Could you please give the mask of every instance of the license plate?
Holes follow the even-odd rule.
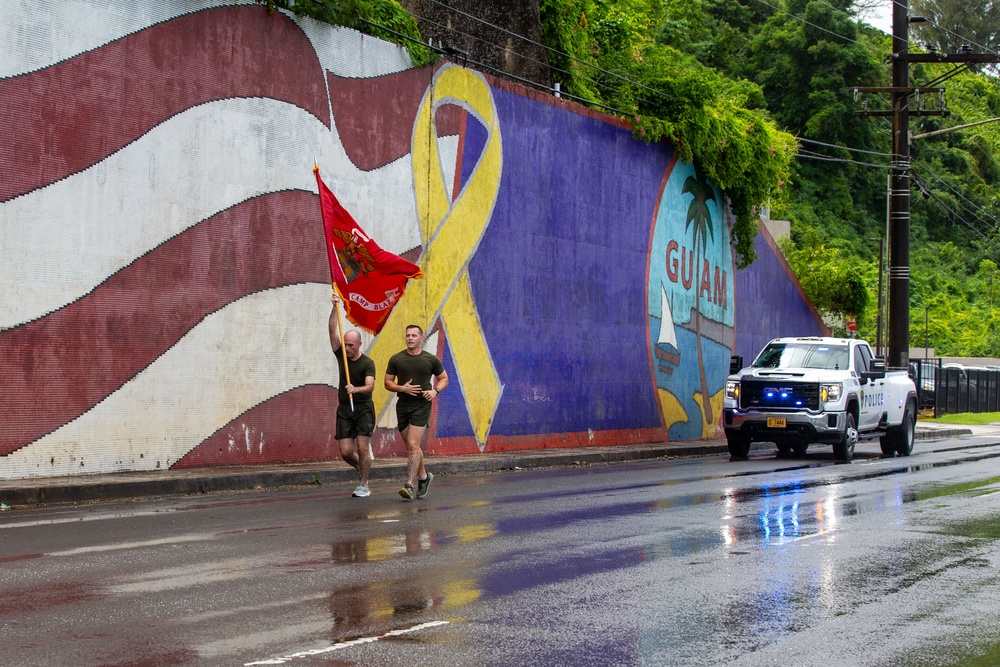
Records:
[[[786,418],[767,418],[767,428],[786,428]]]

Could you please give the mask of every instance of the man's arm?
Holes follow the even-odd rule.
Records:
[[[366,370],[364,381],[364,385],[360,386],[356,385],[350,385],[348,391],[352,394],[371,394],[373,391],[375,383],[375,375],[374,362],[371,362],[371,364]]]
[[[339,305],[341,301],[340,297],[335,292],[330,299],[333,305],[329,320],[329,332],[331,347],[334,352],[340,351],[341,345],[339,331]]]
[[[434,398],[447,388],[449,381],[447,373],[442,367],[441,373],[432,376],[432,388],[422,393],[424,398],[429,401]]]
[[[387,391],[398,393],[403,393],[415,396],[422,394],[419,385],[413,385],[411,380],[404,385],[400,385],[395,382],[396,377],[395,374],[391,375],[387,372],[384,378],[384,386]]]
[[[352,393],[361,394],[371,394],[373,391],[375,383],[375,377],[370,375],[365,377],[365,383],[363,387],[355,387],[355,391]]]

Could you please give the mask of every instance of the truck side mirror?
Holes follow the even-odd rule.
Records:
[[[729,371],[730,375],[738,374],[743,367],[743,357],[740,355],[733,355],[730,359],[730,367]]]
[[[870,370],[861,374],[863,380],[867,380],[884,379],[886,372],[886,364],[884,358],[879,357],[875,357],[871,359]]]

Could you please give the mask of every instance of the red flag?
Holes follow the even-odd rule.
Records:
[[[325,236],[333,283],[344,302],[347,318],[355,325],[373,334],[380,332],[395,305],[403,295],[409,278],[422,278],[423,274],[418,266],[382,249],[363,230],[322,181],[318,166],[314,168],[318,185]]]

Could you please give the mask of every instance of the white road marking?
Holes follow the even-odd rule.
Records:
[[[449,621],[433,621],[402,629],[389,631],[382,635],[371,637],[364,637],[339,643],[332,646],[295,653],[278,658],[244,663],[244,667],[260,665],[280,665],[297,658],[319,655],[343,649],[352,646],[373,643],[385,638],[407,634],[430,628],[449,624]]]

